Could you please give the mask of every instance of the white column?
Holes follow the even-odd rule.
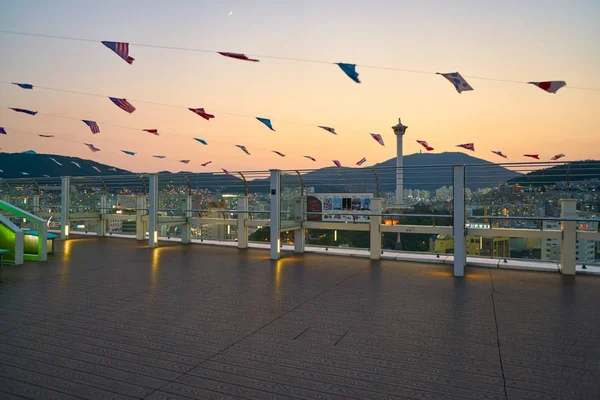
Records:
[[[146,215],[147,205],[148,200],[146,195],[139,195],[136,199],[136,240],[145,240],[145,234],[147,230],[146,224],[144,220],[144,216]]]
[[[562,221],[561,226],[562,233],[561,248],[561,273],[567,275],[575,275],[576,271],[576,247],[577,241],[576,236],[577,234],[576,229],[577,225],[576,221]],[[576,209],[577,200],[573,199],[561,200],[561,218],[577,218],[577,213]]]
[[[32,213],[34,214],[41,211],[40,204],[40,195],[38,194],[34,195],[33,194],[32,205]]]
[[[270,187],[271,191],[270,210],[270,258],[277,261],[280,257],[280,213],[281,205],[280,180],[281,174],[280,170],[270,170]]]
[[[185,207],[184,215],[186,219],[186,223],[182,226],[182,243],[191,243],[191,229],[190,218],[192,218],[192,211],[187,211],[192,209],[192,202],[193,198],[190,194],[186,198],[184,207]]]
[[[249,211],[249,201],[247,196],[239,196],[237,209],[240,211],[237,215],[238,221],[237,227],[238,237],[238,248],[243,249],[248,248],[248,230],[247,221],[249,218],[249,214],[242,211]]]
[[[100,197],[99,214],[100,219],[98,223],[97,230],[97,235],[100,236],[105,236],[106,234],[106,226],[108,222],[109,221],[105,219],[105,215],[107,214],[107,195],[101,195]]]
[[[382,243],[381,242],[381,229],[382,217],[379,215],[371,215],[370,218],[370,259],[377,260],[381,258]],[[371,201],[371,212],[374,214],[382,214],[382,198],[373,198]]]
[[[465,165],[457,165],[453,167],[453,197],[454,221],[453,225],[454,245],[454,269],[453,273],[455,277],[463,277],[466,263],[465,213]]]
[[[70,220],[70,177],[64,175],[61,179],[61,239],[66,240],[69,238]]]
[[[403,133],[401,134],[396,134],[397,144],[396,170],[396,203],[400,205],[404,205],[403,184]]]
[[[149,202],[148,209],[149,207],[148,222],[149,247],[154,248],[158,246],[158,174],[151,174],[149,177]]]
[[[306,218],[305,212],[306,208],[306,196],[301,196],[299,200],[295,203],[294,210],[294,216],[295,222],[301,225],[301,228],[294,231],[294,253],[305,253],[305,232],[303,224]]]

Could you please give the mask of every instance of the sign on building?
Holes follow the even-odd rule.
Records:
[[[368,215],[371,211],[371,200],[373,197],[373,193],[314,193],[307,196],[307,220],[312,221],[337,222],[369,222],[369,217]]]

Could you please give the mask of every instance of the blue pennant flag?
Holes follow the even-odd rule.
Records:
[[[25,83],[15,83],[13,82],[12,84],[16,85],[24,89],[33,89],[33,85]]]
[[[275,131],[271,123],[270,119],[258,117],[256,117],[257,119],[258,120],[267,126],[270,130]]]
[[[7,134],[6,130],[2,127],[0,127],[0,134],[4,134],[5,135]]]
[[[17,108],[8,107],[11,109],[17,112],[24,113],[26,114],[35,116],[37,113],[37,111],[33,111],[25,109]]]
[[[361,83],[359,79],[358,78],[359,74],[356,71],[356,64],[338,63],[337,64],[343,71],[347,76],[357,83]]]
[[[207,142],[205,140],[198,138],[193,138],[197,141],[203,144],[203,145],[207,145]]]
[[[132,156],[136,154],[135,152],[124,150],[120,150],[124,153],[128,155],[131,155]]]

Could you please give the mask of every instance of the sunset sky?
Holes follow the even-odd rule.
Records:
[[[366,156],[368,166],[395,156],[395,138],[391,129],[400,116],[408,128],[405,138],[405,155],[422,150],[415,140],[427,140],[436,152],[459,151],[454,145],[474,141],[476,152],[471,155],[491,161],[506,161],[490,152],[499,149],[513,162],[528,161],[524,153],[540,153],[542,161],[563,152],[569,160],[600,158],[600,1],[578,1],[440,1],[342,0],[98,1],[64,0],[58,1],[0,0],[0,29],[86,39],[130,42],[134,63],[130,66],[100,43],[0,34],[0,80],[129,99],[138,110],[129,115],[104,98],[37,89],[25,90],[0,82],[0,124],[10,134],[0,137],[1,152],[19,152],[27,150],[87,158],[135,171],[183,170],[192,171],[291,169],[331,166],[333,158],[350,167]],[[466,78],[475,90],[458,94],[452,85],[434,72],[456,72],[466,77],[481,77],[519,81],[565,80],[568,86],[554,96],[531,85]],[[357,67],[362,84],[353,83],[336,65],[261,58],[262,55],[348,63],[432,72],[428,74]],[[140,47],[135,43],[245,53],[262,60],[258,63],[239,61],[211,53]],[[207,122],[184,107],[203,107],[217,118]],[[94,135],[79,119],[97,120],[102,133]],[[35,117],[13,112],[5,107],[19,107],[41,112]],[[253,116],[271,118],[276,132],[270,131]],[[183,106],[173,107],[136,103],[135,99]],[[369,136],[379,132],[387,144],[383,148]],[[153,127],[166,134],[157,137],[142,131]],[[92,143],[103,151],[93,154],[82,143]],[[317,125],[334,126],[337,137],[321,129]],[[248,156],[233,145],[244,144],[253,155]],[[38,133],[55,134],[53,140],[36,137]],[[134,158],[118,151],[123,149],[139,152]],[[207,140],[208,147],[194,141],[194,136]],[[281,151],[288,156],[282,159],[269,150]],[[318,160],[317,164],[301,156],[311,155]],[[178,163],[180,159],[192,159],[189,165]],[[52,114],[74,119],[56,118],[41,114]],[[214,162],[205,168],[199,164],[210,160]],[[163,161],[151,155],[166,155]],[[132,130],[106,124],[137,128]]]

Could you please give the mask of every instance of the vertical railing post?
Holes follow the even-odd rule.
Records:
[[[237,214],[238,222],[237,228],[238,236],[238,248],[243,249],[248,248],[248,230],[247,221],[249,218],[249,214],[244,211],[249,211],[249,201],[248,196],[238,196],[238,209],[239,213]]]
[[[281,197],[280,186],[281,170],[270,170],[270,193],[271,197],[270,204],[270,258],[277,261],[280,257],[280,223]]]
[[[192,208],[193,195],[187,195],[186,198],[184,208],[185,206],[184,214],[186,222],[183,226],[182,231],[182,243],[186,244],[191,243],[191,225],[190,220],[192,217],[192,211],[190,211]]]
[[[145,194],[137,196],[136,201],[136,240],[145,240],[145,234],[147,230],[146,224],[144,220],[144,216],[146,215],[146,211],[148,207],[147,202],[148,201],[147,197]]]
[[[149,179],[149,199],[148,210],[149,208],[148,221],[149,247],[154,248],[158,246],[158,174],[150,174]]]
[[[453,168],[453,225],[454,247],[454,262],[453,275],[456,277],[463,277],[466,263],[465,212],[465,165],[455,165]]]
[[[371,201],[371,212],[378,215],[370,215],[370,259],[374,260],[378,260],[381,258],[382,244],[381,238],[382,208],[382,198],[372,198]]]
[[[100,236],[106,236],[106,226],[108,222],[108,221],[105,217],[107,213],[107,194],[106,196],[105,194],[100,196],[99,213],[99,219],[100,217],[97,227],[97,235]]]
[[[40,204],[40,195],[38,194],[34,194],[32,200],[32,213],[35,214],[41,211]]]
[[[305,253],[305,232],[303,224],[306,218],[306,196],[301,196],[299,200],[295,203],[294,208],[294,216],[295,222],[301,226],[301,228],[294,231],[294,253]]]
[[[562,237],[560,249],[561,249],[561,273],[565,275],[575,275],[576,271],[576,263],[577,225],[576,221],[562,221],[561,223]],[[577,209],[576,211],[577,200],[573,199],[561,200],[561,218],[577,218]]]
[[[64,175],[61,179],[61,236],[60,236],[62,240],[68,240],[70,233],[69,231],[70,227],[70,203],[71,205],[70,197],[71,193],[70,188],[70,177]]]
[[[43,223],[38,226],[38,247],[39,261],[47,261],[48,248],[47,227],[45,223]]]

